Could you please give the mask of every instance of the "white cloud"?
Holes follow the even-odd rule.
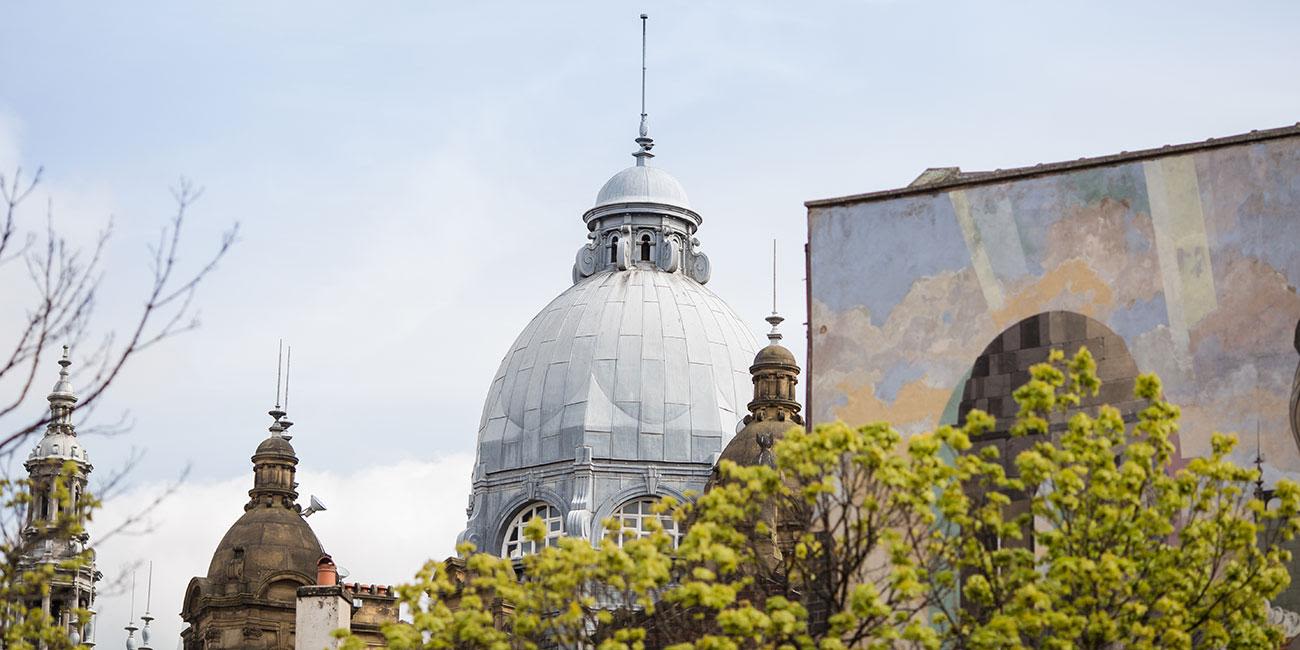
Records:
[[[464,523],[472,456],[459,454],[428,461],[404,460],[391,465],[369,467],[346,473],[301,471],[298,476],[303,503],[311,493],[320,497],[329,508],[309,520],[326,550],[351,573],[347,581],[393,585],[409,580],[426,560],[453,554],[455,538]],[[223,535],[241,513],[252,479],[251,469],[247,474],[217,481],[183,484],[149,515],[139,534],[115,536],[97,547],[99,567],[108,584],[125,576],[126,589],[130,587],[129,567],[137,566],[136,617],[144,611],[148,562],[153,561],[153,646],[162,649],[175,647],[183,624],[179,616],[185,587],[192,576],[205,575],[211,555]],[[139,512],[166,490],[164,483],[151,483],[135,487],[107,501],[92,532],[112,530],[133,513]],[[100,595],[97,641],[105,647],[114,647],[123,641],[131,603],[130,595],[104,593]]]

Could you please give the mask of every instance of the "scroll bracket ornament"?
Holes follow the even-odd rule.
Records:
[[[596,272],[599,255],[599,248],[597,244],[597,234],[593,232],[587,235],[589,241],[577,251],[573,272],[573,280],[575,284],[582,279],[590,276]]]
[[[670,236],[663,236],[662,241],[658,253],[657,266],[663,271],[671,273],[675,272],[679,269],[680,251],[680,245],[676,237]]]
[[[592,495],[594,488],[594,477],[592,469],[592,448],[586,445],[575,447],[575,465],[577,470],[573,477],[571,505],[565,521],[565,531],[568,536],[592,539],[592,522],[594,518]]]
[[[687,275],[701,284],[706,284],[709,280],[711,276],[711,267],[707,255],[699,251],[700,245],[698,238],[692,238],[690,241],[690,247],[686,254],[685,271]]]

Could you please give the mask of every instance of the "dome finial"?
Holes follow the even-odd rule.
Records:
[[[146,611],[142,616],[143,626],[141,630],[141,644],[138,650],[152,650],[150,644],[152,633],[150,626],[151,621],[155,619],[150,614],[151,599],[153,562],[149,561],[149,567],[146,597]]]
[[[287,416],[291,367],[292,345],[286,348],[284,380],[283,405],[282,409],[286,414],[279,419],[279,424],[282,430],[281,436],[287,440],[292,439],[292,436],[286,433],[294,423]]]
[[[285,429],[282,423],[282,419],[287,414],[281,407],[281,381],[283,366],[283,341],[281,338],[278,343],[277,360],[277,370],[276,393],[274,405],[268,413],[273,419],[273,424],[268,428],[273,437],[280,437]]]
[[[655,156],[650,150],[654,147],[654,140],[648,136],[645,83],[646,79],[646,26],[649,15],[642,13],[640,17],[642,24],[642,49],[641,104],[639,135],[635,140],[641,149],[632,154],[636,159],[636,166],[645,166],[647,159]]]
[[[774,237],[773,242],[772,271],[772,313],[764,319],[772,326],[772,330],[766,335],[771,344],[776,344],[782,339],[782,335],[779,331],[778,327],[783,322],[784,318],[777,313],[777,241]]]
[[[70,416],[78,399],[74,393],[70,382],[69,367],[72,363],[70,359],[70,349],[69,345],[64,345],[62,355],[58,363],[61,366],[58,379],[47,399],[50,404],[50,419],[46,435],[55,434],[75,435],[75,429]]]
[[[134,569],[132,572],[132,579],[130,615],[128,625],[123,628],[129,633],[125,643],[127,650],[137,650],[137,642],[134,636],[135,632],[139,629],[134,622],[134,609],[136,589],[136,575]]]

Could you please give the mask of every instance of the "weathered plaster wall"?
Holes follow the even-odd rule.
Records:
[[[1253,458],[1256,425],[1262,430],[1267,473],[1300,473],[1300,454],[1290,432],[1288,404],[1299,358],[1293,345],[1300,295],[1300,135],[1286,137],[931,192],[811,207],[809,211],[810,353],[809,401],[812,420],[889,421],[908,433],[955,421],[963,383],[976,358],[999,332],[1024,318],[1050,310],[1070,310],[1096,319],[1124,338],[1140,369],[1161,374],[1169,396],[1183,407],[1182,452],[1185,457],[1205,453],[1213,430],[1242,433],[1238,460]]]

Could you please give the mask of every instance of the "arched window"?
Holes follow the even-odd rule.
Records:
[[[610,241],[610,263],[617,263],[617,254],[618,238],[617,236],[613,236]]]
[[[660,501],[655,497],[642,497],[626,502],[615,510],[612,517],[617,523],[619,531],[617,541],[620,547],[626,541],[650,536],[651,532],[648,522],[655,519],[659,521],[664,531],[671,538],[674,549],[678,546],[682,533],[670,512],[656,513],[654,508]]]
[[[563,535],[561,515],[557,509],[545,503],[532,503],[516,515],[506,530],[501,553],[503,557],[517,558],[540,551],[539,545],[528,539],[524,530],[534,518],[540,518],[545,526],[546,534],[543,542],[545,546],[556,546],[558,539]]]
[[[640,257],[641,261],[651,261],[651,237],[648,233],[641,236],[641,252]]]

